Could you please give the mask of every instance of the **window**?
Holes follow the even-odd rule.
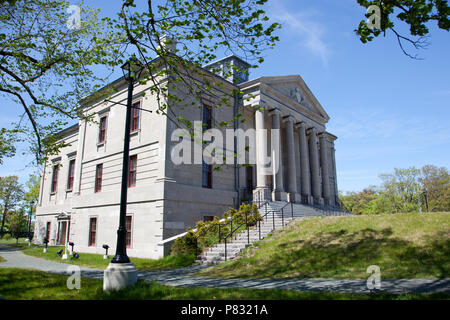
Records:
[[[211,129],[212,125],[212,111],[211,107],[207,106],[208,105],[203,105],[203,111],[202,124],[203,130],[207,131],[205,130]]]
[[[51,223],[52,222],[47,222],[46,227],[46,239],[48,243],[50,240]]]
[[[246,166],[246,172],[247,188],[249,191],[253,190],[253,168],[252,166],[248,166],[247,168]]]
[[[97,222],[97,218],[90,218],[89,235],[89,246],[95,246],[96,242],[96,236]]]
[[[103,164],[98,164],[96,167],[95,185],[95,191],[96,193],[101,191],[102,187],[102,178],[103,168]]]
[[[75,159],[73,159],[69,161],[68,177],[67,184],[67,190],[70,191],[73,189],[74,176],[75,164]]]
[[[212,188],[212,165],[210,165],[206,164],[203,160],[202,169],[202,186],[205,188]]]
[[[130,128],[130,132],[133,132],[139,130],[140,112],[140,102],[133,104],[133,106],[131,112],[131,117],[130,122],[131,120]]]
[[[99,133],[98,142],[101,143],[105,142],[106,138],[106,134],[107,118],[108,117],[104,116],[100,118],[99,131]]]
[[[134,156],[130,156],[129,166],[128,181],[128,187],[135,187],[136,185],[137,166],[137,155],[132,155]]]
[[[51,185],[51,193],[56,193],[57,189],[58,176],[59,172],[59,164],[53,166],[52,180]]]
[[[132,216],[126,216],[126,247],[129,248],[131,247],[132,225]]]

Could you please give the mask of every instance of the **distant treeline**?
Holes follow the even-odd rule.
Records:
[[[344,195],[340,194],[339,199],[342,209],[354,214],[369,214],[392,213],[425,211],[435,212],[450,211],[450,174],[446,167],[439,167],[432,165],[425,165],[420,169],[413,167],[406,169],[401,169],[395,168],[394,173],[388,174],[382,174],[378,177],[384,182],[379,186],[371,186],[360,192],[351,192]]]

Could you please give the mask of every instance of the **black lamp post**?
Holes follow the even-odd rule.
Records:
[[[424,187],[422,193],[423,191],[423,193],[426,206],[426,212],[428,212],[429,211],[428,206],[427,191],[426,187],[425,189]]]
[[[30,201],[30,210],[29,214],[28,229],[28,237],[30,245],[31,245],[31,226],[32,212],[34,204],[34,201]]]
[[[133,56],[121,67],[124,73],[124,77],[128,82],[128,95],[126,112],[125,129],[123,153],[122,179],[121,184],[120,216],[119,217],[119,227],[117,233],[117,243],[115,255],[111,261],[113,263],[129,263],[130,261],[126,251],[126,215],[127,199],[128,183],[129,161],[130,122],[132,109],[133,89],[133,85],[134,81],[139,79],[140,74],[143,70],[143,66],[135,56]]]

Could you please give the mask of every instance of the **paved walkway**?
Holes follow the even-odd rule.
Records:
[[[366,293],[370,292],[367,288],[365,279],[357,280],[329,279],[224,279],[200,277],[194,275],[194,273],[205,268],[205,266],[196,265],[178,269],[139,272],[139,278],[148,281],[156,281],[162,284],[173,286],[188,287],[231,288],[276,289],[284,289],[302,291],[329,292],[328,291],[350,293]],[[0,263],[0,267],[30,268],[53,273],[67,273],[69,264],[55,262],[43,259],[28,256],[24,254],[17,248],[0,245],[0,255],[8,261]],[[442,292],[450,292],[450,278],[444,279],[381,279],[381,290],[394,293],[399,293],[412,292],[419,293]],[[86,277],[102,279],[103,275],[103,270],[96,269],[85,267],[81,267],[81,275]]]

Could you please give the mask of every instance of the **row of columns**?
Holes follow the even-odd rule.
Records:
[[[330,184],[330,166],[333,159],[329,159],[328,146],[328,140],[325,132],[319,133],[315,127],[309,128],[305,122],[296,123],[295,118],[290,115],[283,118],[281,113],[277,108],[269,112],[271,119],[272,129],[281,129],[281,120],[285,125],[285,138],[286,164],[283,163],[282,156],[278,157],[278,171],[273,174],[273,192],[268,188],[266,172],[261,166],[257,166],[257,182],[256,191],[263,195],[264,199],[282,200],[283,194],[286,194],[287,200],[293,202],[300,202],[312,204],[329,205],[334,205],[334,201]],[[256,156],[257,162],[261,164],[267,152],[267,143],[264,136],[264,113],[264,109],[258,107],[255,112],[255,127],[257,134]],[[295,128],[297,128],[300,154],[300,173],[301,179],[300,183],[301,189],[300,195],[297,186],[297,167],[295,151]],[[279,149],[274,151],[281,155],[281,139],[278,135],[278,141],[272,141],[273,146],[279,146]],[[286,165],[287,170],[286,179],[286,191],[283,187],[283,166]],[[296,195],[302,198],[296,200]],[[319,144],[320,146],[320,158],[319,155]]]

